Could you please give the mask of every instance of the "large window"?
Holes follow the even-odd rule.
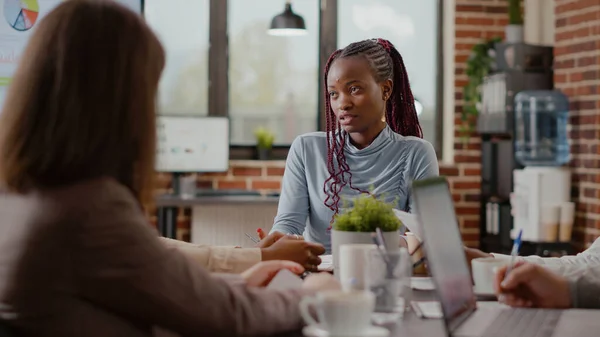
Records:
[[[209,84],[208,71],[209,27],[209,0],[145,0],[144,16],[158,36],[166,52],[166,63],[161,80],[159,96],[159,114],[208,115],[208,88]]]
[[[254,130],[259,127],[264,127],[275,133],[275,144],[290,144],[297,135],[316,130],[318,105],[317,90],[319,61],[319,3],[315,0],[298,0],[293,2],[293,10],[303,16],[309,34],[302,36],[271,36],[266,33],[274,15],[282,11],[284,2],[280,0],[262,0],[258,1],[240,0],[228,0],[229,63],[229,113],[232,127],[231,144],[251,145],[255,143]]]
[[[287,147],[297,135],[323,128],[322,68],[330,53],[352,42],[368,38],[383,37],[394,43],[404,58],[415,97],[423,107],[420,119],[426,139],[433,143],[441,156],[441,114],[440,89],[441,80],[440,36],[441,26],[440,0],[292,0],[293,11],[304,18],[308,34],[303,36],[271,36],[266,33],[272,18],[283,11],[286,0],[145,0],[145,14],[149,23],[158,34],[167,52],[167,64],[160,86],[160,114],[185,114],[229,116],[231,121],[232,158],[252,158],[255,128],[262,127],[270,129],[276,136],[276,155],[285,157]]]

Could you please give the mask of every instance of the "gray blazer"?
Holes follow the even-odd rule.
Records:
[[[102,336],[151,336],[157,331],[169,331],[185,336],[224,336],[268,334],[301,328],[302,323],[298,309],[298,302],[303,294],[298,291],[278,292],[271,290],[246,287],[242,282],[235,282],[209,274],[192,259],[160,241],[128,189],[111,179],[98,179],[59,189],[33,192],[27,195],[4,194],[0,196],[0,319],[26,336]]]

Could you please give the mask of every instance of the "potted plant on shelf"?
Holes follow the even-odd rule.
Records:
[[[386,248],[390,251],[399,249],[399,230],[402,225],[401,221],[395,214],[393,210],[393,205],[368,194],[362,194],[353,199],[353,206],[335,216],[331,232],[331,250],[333,258],[333,266],[335,271],[338,267],[338,260],[339,247],[344,244],[373,244],[373,238],[372,234],[376,232],[376,227],[381,229],[386,244]]]
[[[464,105],[461,114],[461,123],[459,130],[463,143],[467,143],[469,138],[475,132],[477,120],[481,106],[481,87],[486,76],[493,71],[495,55],[495,45],[501,41],[501,37],[495,37],[481,42],[473,46],[469,57],[466,63],[466,68],[465,72],[468,77],[468,82],[463,88],[463,95]]]
[[[509,0],[508,4],[509,24],[505,28],[505,41],[508,43],[522,43],[524,39],[523,19],[522,12],[521,0]]]
[[[256,148],[257,146],[258,160],[267,160],[269,159],[274,140],[275,137],[273,133],[266,129],[261,127],[256,129],[254,133],[257,141]]]

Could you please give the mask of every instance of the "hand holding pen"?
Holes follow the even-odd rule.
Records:
[[[515,307],[559,308],[568,308],[572,306],[572,300],[568,280],[563,277],[540,265],[519,261],[511,268],[511,272],[507,274],[508,265],[501,268],[497,271],[494,287],[497,294],[499,302]]]
[[[511,252],[511,259],[507,269],[506,268],[505,276],[504,278],[508,277],[508,275],[514,266],[516,257],[518,256],[521,245],[521,241],[523,229],[520,229],[516,238],[513,243],[513,246]]]

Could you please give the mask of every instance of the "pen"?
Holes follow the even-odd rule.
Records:
[[[521,243],[522,229],[520,229],[518,234],[515,240],[514,241],[513,246],[511,252],[511,259],[510,264],[509,264],[505,273],[504,279],[506,279],[514,265],[515,260],[518,255],[520,249]]]
[[[413,269],[417,268],[418,267],[424,263],[426,262],[426,257],[421,257],[419,260],[414,263],[413,264]]]
[[[255,243],[255,244],[260,242],[260,241],[249,234],[247,233],[245,233],[246,236]]]

